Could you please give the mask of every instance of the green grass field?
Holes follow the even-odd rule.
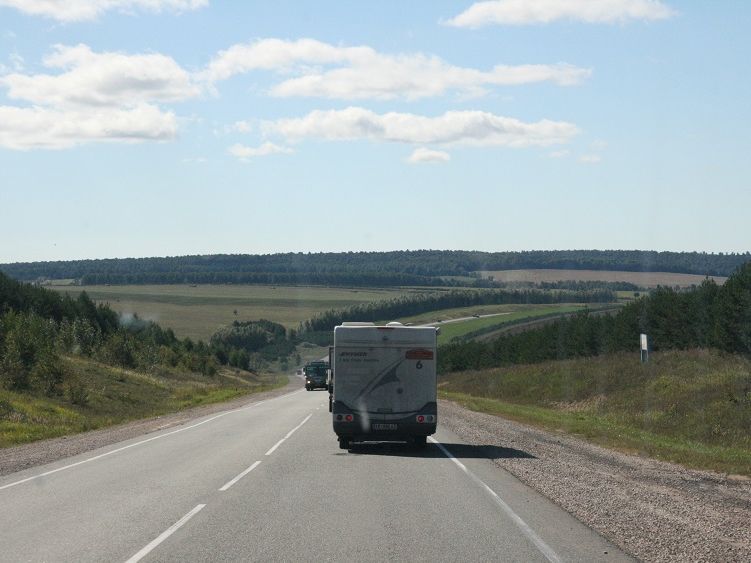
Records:
[[[553,430],[573,433],[601,445],[696,467],[751,476],[751,360],[713,351],[695,350],[652,353],[648,363],[641,365],[637,354],[623,353],[590,358],[450,374],[440,379],[439,388],[442,397],[454,400],[471,409],[498,415]]]
[[[151,374],[113,367],[80,357],[67,357],[63,359],[66,368],[75,374],[75,386],[87,399],[76,404],[71,400],[70,389],[66,388],[62,395],[49,397],[0,389],[0,448],[32,441],[71,434],[141,418],[151,417],[199,405],[224,401],[239,396],[283,386],[288,382],[286,375],[257,375],[238,370],[222,369],[214,378],[175,370],[163,370]]]
[[[583,310],[586,306],[582,304],[558,304],[554,305],[509,305],[507,310],[496,316],[469,319],[464,321],[445,323],[440,323],[441,330],[438,340],[439,344],[444,344],[454,339],[476,331],[488,329],[499,329],[509,324],[545,316],[569,313]]]
[[[171,327],[179,337],[208,340],[217,329],[236,320],[257,320],[263,318],[280,323],[289,328],[297,328],[300,322],[322,311],[350,306],[358,303],[383,300],[411,293],[428,291],[424,289],[368,289],[243,285],[128,285],[124,286],[50,286],[55,289],[76,295],[84,289],[91,298],[99,302],[108,302],[113,309],[121,313],[136,313],[143,318],[156,321],[164,327]]]

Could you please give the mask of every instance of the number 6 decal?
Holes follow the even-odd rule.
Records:
[[[416,369],[422,369],[423,366],[422,361],[418,360],[416,364]]]

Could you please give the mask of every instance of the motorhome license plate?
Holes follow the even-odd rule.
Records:
[[[397,430],[398,426],[397,424],[393,423],[376,423],[372,424],[372,429],[375,430]]]

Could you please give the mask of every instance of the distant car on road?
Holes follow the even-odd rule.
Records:
[[[328,370],[329,366],[327,362],[323,361],[317,361],[307,364],[303,369],[305,377],[305,388],[309,391],[320,388],[328,390]]]

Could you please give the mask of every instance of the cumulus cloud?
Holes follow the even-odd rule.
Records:
[[[270,94],[281,97],[303,96],[342,99],[391,99],[400,97],[414,99],[441,95],[451,92],[473,96],[484,94],[487,87],[519,85],[540,82],[550,82],[564,86],[575,85],[590,76],[591,70],[562,63],[556,64],[498,65],[487,71],[452,65],[438,57],[419,53],[392,55],[382,54],[367,46],[345,47],[333,45],[311,39],[288,41],[277,39],[263,39],[247,44],[239,44],[219,53],[199,76],[210,82],[227,79],[234,75],[259,70],[279,72],[293,77],[284,79],[271,87]]]
[[[129,142],[172,139],[177,135],[177,120],[174,113],[160,109],[156,103],[182,100],[199,95],[201,90],[186,72],[172,58],[159,54],[130,55],[119,53],[95,53],[87,45],[67,46],[58,45],[43,62],[46,67],[61,71],[55,74],[27,74],[15,72],[0,76],[0,87],[7,88],[7,98],[27,103],[33,107],[0,106],[0,146],[15,149],[48,148],[65,148],[92,141],[112,141]]]
[[[342,110],[316,110],[301,118],[282,119],[262,123],[262,130],[269,134],[278,134],[292,141],[313,138],[328,140],[343,140],[366,139],[414,144],[472,145],[476,146],[497,145],[513,147],[546,146],[566,142],[579,132],[577,127],[571,123],[547,120],[530,123],[481,111],[450,111],[435,117],[430,117],[407,113],[392,112],[380,114],[358,107],[350,107]]]
[[[53,52],[42,61],[46,67],[65,71],[58,74],[34,74],[11,73],[0,77],[0,85],[8,88],[8,97],[33,103],[60,107],[83,106],[109,106],[132,105],[149,101],[175,101],[197,96],[201,91],[187,72],[170,57],[158,53],[131,55],[113,52],[95,53],[86,44],[74,46],[55,45]]]
[[[144,11],[157,13],[167,11],[178,13],[197,9],[208,5],[208,0],[0,0],[0,5],[13,8],[30,15],[48,17],[63,22],[74,22],[92,20],[109,11],[132,13],[138,11]]]
[[[289,154],[294,152],[293,150],[287,147],[283,147],[270,142],[266,142],[258,147],[250,147],[239,144],[235,144],[228,149],[229,153],[243,160],[247,160],[254,157],[260,157],[275,154]]]
[[[448,25],[459,27],[477,28],[489,25],[511,25],[544,24],[560,20],[578,21],[588,23],[622,23],[635,20],[648,21],[666,19],[675,15],[675,11],[659,0],[493,0],[473,3],[468,9],[447,21]]]
[[[227,132],[233,132],[248,133],[253,130],[253,125],[250,121],[244,120],[234,122],[229,128]]]
[[[406,161],[412,164],[438,162],[447,162],[451,159],[448,152],[432,150],[424,147],[418,147],[413,152]]]
[[[558,151],[553,151],[548,155],[552,158],[563,158],[569,155],[569,151],[567,150],[556,150]]]
[[[128,109],[119,109],[107,108],[99,110],[61,110],[36,107],[26,108],[7,106],[0,106],[0,147],[22,150],[38,148],[61,149],[92,141],[111,141],[128,142],[168,140],[174,138],[177,132],[177,120],[172,112],[164,112],[153,106],[144,104]]]

